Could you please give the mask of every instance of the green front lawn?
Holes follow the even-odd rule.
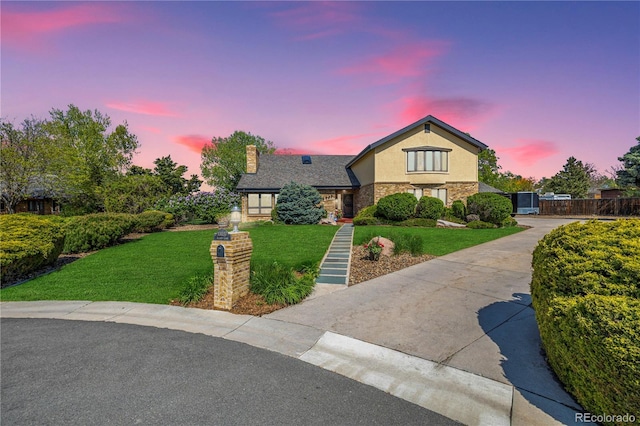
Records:
[[[58,271],[37,278],[21,285],[0,290],[0,301],[58,300],[124,301],[165,304],[176,298],[192,276],[212,273],[213,265],[209,252],[214,230],[200,231],[164,232],[146,235],[142,239],[105,249],[67,265]],[[249,230],[254,246],[252,263],[277,262],[283,265],[298,268],[307,264],[319,264],[338,228],[329,226],[295,226],[276,225],[256,227]]]
[[[200,231],[164,232],[146,235],[142,239],[102,250],[65,266],[58,271],[42,276],[20,285],[0,290],[0,301],[51,300],[125,301],[164,304],[178,297],[192,276],[212,273],[213,266],[209,252],[214,230]],[[263,226],[248,228],[253,243],[252,268],[277,262],[281,265],[299,270],[307,266],[318,265],[325,253],[338,227],[310,225],[287,226],[283,225]],[[423,240],[423,251],[428,254],[441,255],[519,232],[521,228],[484,229],[480,230],[439,228],[403,228],[383,226],[355,227],[354,244],[362,244],[374,236],[380,235],[392,239],[395,234],[420,235]]]
[[[423,241],[423,254],[427,254],[440,256],[483,243],[519,232],[524,228],[515,227],[488,229],[446,228],[425,228],[407,227],[381,226],[359,226],[355,227],[354,240],[354,245],[360,245],[366,243],[376,236],[381,236],[394,241],[396,235],[417,235],[421,237]]]

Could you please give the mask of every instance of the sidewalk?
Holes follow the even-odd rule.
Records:
[[[6,318],[50,318],[91,321],[105,321],[167,328],[221,337],[288,355],[365,383],[465,424],[516,425],[574,424],[574,414],[580,408],[555,380],[540,352],[540,342],[529,294],[531,252],[538,240],[553,228],[569,221],[556,219],[522,218],[520,222],[535,227],[514,235],[447,255],[343,290],[318,297],[260,318],[226,313],[161,305],[150,305],[122,302],[0,302],[0,316]]]

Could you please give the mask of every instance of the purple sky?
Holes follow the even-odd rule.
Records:
[[[479,139],[497,152],[502,170],[539,178],[557,173],[570,155],[595,165],[601,173],[618,163],[617,158],[627,152],[640,134],[640,2],[89,2],[1,2],[1,116],[17,123],[30,115],[47,119],[49,110],[73,103],[82,109],[97,109],[111,117],[114,125],[126,120],[141,144],[135,164],[153,168],[153,159],[168,155],[194,173],[199,173],[201,146],[215,136],[224,137],[239,129],[259,135],[295,153],[356,154],[367,145],[429,114]]]

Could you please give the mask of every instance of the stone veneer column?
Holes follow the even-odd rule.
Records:
[[[231,310],[235,302],[241,297],[247,294],[249,290],[250,270],[250,261],[252,250],[252,243],[248,232],[227,233],[231,240],[213,240],[211,246],[210,251],[214,264],[214,307],[226,310]]]

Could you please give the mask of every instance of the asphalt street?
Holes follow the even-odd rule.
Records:
[[[453,425],[454,421],[377,389],[288,356],[225,339],[180,331],[126,324],[45,319],[4,319],[0,321],[1,400],[0,421],[3,425],[93,425],[97,424],[264,425]]]

